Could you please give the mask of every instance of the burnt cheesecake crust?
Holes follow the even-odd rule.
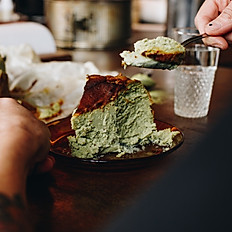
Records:
[[[173,139],[179,132],[168,129],[158,131],[154,119],[154,113],[151,107],[153,103],[147,91],[140,81],[130,79],[122,75],[114,76],[105,76],[93,75],[88,77],[83,96],[77,109],[75,109],[71,118],[71,127],[75,132],[75,136],[68,137],[71,150],[72,156],[80,158],[96,158],[100,155],[106,155],[109,153],[116,153],[120,157],[126,154],[130,154],[144,149],[148,145],[155,144],[161,146],[165,149],[169,149],[173,143]]]
[[[85,86],[84,89],[84,93],[80,101],[80,103],[74,115],[76,116],[93,110],[102,107],[111,101],[115,101],[114,100],[118,95],[118,93],[126,89],[128,84],[132,82],[132,80],[131,80],[126,77],[120,74],[117,76],[110,76],[92,75],[87,77],[87,81]]]

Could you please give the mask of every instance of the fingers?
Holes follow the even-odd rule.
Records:
[[[208,37],[204,39],[204,43],[207,45],[208,45],[220,48],[220,49],[225,50],[229,47],[229,44],[232,44],[232,32],[230,33],[228,33],[222,37],[220,36],[218,36]]]
[[[205,45],[216,47],[221,48],[219,49],[226,50],[228,47],[228,43],[226,39],[224,37],[218,36],[214,37],[214,36],[212,37],[208,37],[203,40]]]
[[[25,170],[29,171],[38,164],[38,172],[44,172],[48,171],[54,166],[54,159],[50,157],[46,158],[50,148],[50,132],[46,124],[38,119],[29,111],[14,100],[10,98],[0,98],[0,121],[5,122],[0,124],[0,134],[1,146],[6,146],[4,147],[12,146],[12,144],[21,144],[13,147],[10,154],[6,154],[8,157],[8,159],[17,160],[20,155],[21,163],[25,165]],[[3,138],[6,138],[3,145]]]
[[[220,15],[213,20],[206,24],[205,28],[205,32],[209,34],[210,35],[223,35],[228,33],[232,31],[232,2],[230,2],[223,10]]]
[[[212,20],[218,17],[219,13],[219,11],[217,3],[213,0],[206,0],[202,5],[199,10],[195,18],[195,24],[201,34],[205,33],[205,26],[209,24]]]
[[[55,158],[52,156],[48,155],[45,160],[37,164],[35,169],[35,173],[41,174],[44,173],[51,171],[55,163]]]
[[[209,37],[208,40],[204,41],[206,44],[218,47],[224,50],[228,48],[228,43],[231,43],[232,41],[232,2],[230,2],[223,10],[221,14],[215,19],[209,22],[205,27],[205,31],[207,34],[217,36],[215,37]],[[221,36],[219,35],[223,35],[223,37]]]
[[[197,14],[195,18],[195,24],[201,34],[206,33],[213,36],[204,39],[204,43],[207,45],[218,47],[223,50],[227,49],[228,47],[228,42],[230,43],[232,40],[232,33],[231,35],[232,27],[232,2],[228,0],[206,0],[202,5]]]
[[[223,37],[229,42],[230,46],[232,43],[232,32],[228,33]]]

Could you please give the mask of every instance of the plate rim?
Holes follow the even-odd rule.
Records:
[[[173,147],[166,151],[161,152],[160,154],[156,154],[149,156],[134,158],[129,159],[109,160],[103,160],[88,158],[90,159],[84,158],[73,157],[70,155],[66,155],[61,153],[55,152],[52,148],[52,141],[50,140],[51,143],[50,152],[57,157],[61,158],[61,159],[66,161],[69,162],[74,160],[76,165],[90,165],[99,166],[103,165],[104,166],[106,165],[110,167],[115,165],[117,166],[122,164],[126,166],[128,166],[125,164],[131,163],[135,164],[136,163],[141,163],[144,161],[146,161],[160,157],[162,157],[172,152],[178,148],[183,144],[184,140],[184,133],[178,128],[169,123],[163,121],[158,119],[155,119],[155,123],[162,123],[168,126],[167,128],[176,128],[176,130],[180,132],[181,137],[177,144]],[[68,115],[70,116],[64,118],[53,121],[47,124],[49,130],[52,135],[51,126],[56,126],[56,124],[61,123],[68,120],[70,121],[71,115]],[[70,127],[70,131],[67,131],[65,136],[65,134],[62,135],[66,137],[72,132],[73,133],[75,132]]]

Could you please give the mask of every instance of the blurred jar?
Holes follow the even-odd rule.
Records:
[[[205,0],[168,0],[168,5],[167,24],[167,36],[172,37],[172,29],[178,27],[194,27],[194,19],[197,13],[197,12],[204,1]]]
[[[131,0],[45,0],[45,14],[47,26],[49,27],[55,39],[57,46],[63,48],[74,48],[97,49],[102,49],[120,46],[126,44],[131,34]]]

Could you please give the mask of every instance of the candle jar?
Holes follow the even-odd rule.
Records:
[[[131,33],[131,0],[45,0],[45,17],[47,25],[53,34],[55,40],[58,47],[66,48],[102,49],[119,46],[127,43]]]

